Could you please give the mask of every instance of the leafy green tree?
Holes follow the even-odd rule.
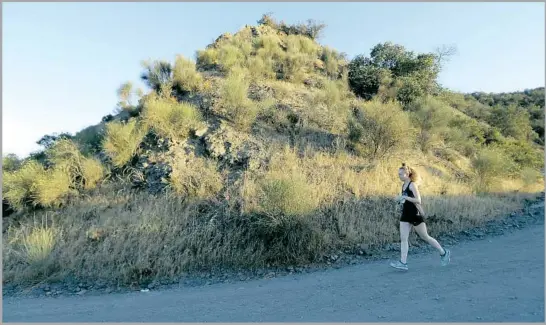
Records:
[[[349,85],[356,95],[368,100],[377,95],[382,86],[395,89],[394,97],[405,106],[424,96],[436,94],[439,88],[437,81],[442,61],[435,53],[423,53],[419,54],[406,50],[403,46],[387,42],[376,45],[371,51],[369,58],[359,54],[350,62],[348,69]]]
[[[489,123],[494,126],[499,128],[504,136],[513,138],[517,140],[523,140],[528,141],[533,139],[533,130],[530,123],[529,113],[525,110],[512,104],[511,106],[505,107],[498,105],[492,108]]]

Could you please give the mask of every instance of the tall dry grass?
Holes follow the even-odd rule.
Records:
[[[57,229],[64,229],[56,235],[50,256],[55,256],[55,263],[50,265],[47,272],[37,272],[37,265],[22,262],[13,252],[18,250],[14,232],[8,231],[4,237],[4,245],[9,253],[4,258],[4,279],[8,282],[36,281],[63,274],[72,274],[83,279],[101,279],[126,283],[150,281],[155,278],[173,279],[186,272],[231,268],[305,264],[319,260],[324,254],[356,244],[375,246],[398,241],[398,208],[392,199],[401,190],[397,172],[400,162],[394,159],[375,166],[367,165],[365,160],[345,153],[332,154],[295,151],[285,147],[272,157],[268,168],[246,173],[241,182],[230,183],[226,191],[217,192],[218,187],[205,184],[220,184],[217,173],[194,162],[180,167],[180,183],[196,184],[192,201],[176,196],[157,196],[104,187],[95,190],[94,194],[49,214]],[[476,226],[518,210],[533,193],[474,196],[472,183],[456,182],[441,161],[430,161],[423,165],[423,156],[407,156],[406,162],[418,169],[422,175],[421,189],[426,212],[437,220],[428,226],[432,235],[453,233]],[[516,182],[507,181],[506,186],[520,187]],[[207,190],[201,193],[200,185]],[[22,219],[23,224],[31,223]]]

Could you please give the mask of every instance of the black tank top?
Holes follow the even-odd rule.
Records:
[[[403,214],[406,215],[417,215],[420,213],[415,205],[415,204],[406,200],[403,205]],[[402,195],[404,195],[408,197],[414,198],[415,196],[413,192],[410,188],[410,186],[412,182],[410,181],[407,186],[405,190],[404,188],[404,184],[402,184]]]

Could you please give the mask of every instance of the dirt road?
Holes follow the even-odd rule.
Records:
[[[410,255],[408,272],[391,269],[385,261],[286,277],[200,287],[122,294],[50,298],[5,297],[3,304],[3,322],[145,322],[204,322],[208,321],[227,322],[324,322],[384,322],[403,321],[408,322],[447,321],[468,322],[544,322],[544,225],[535,225],[498,237],[489,237],[479,241],[463,242],[452,248],[452,264],[441,268],[437,254]]]

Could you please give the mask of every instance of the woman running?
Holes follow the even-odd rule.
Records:
[[[443,267],[450,263],[450,250],[443,248],[435,239],[428,235],[424,218],[421,207],[421,197],[416,183],[418,176],[415,170],[403,163],[399,170],[399,179],[403,181],[402,190],[402,195],[398,197],[398,203],[403,204],[400,222],[401,256],[399,261],[395,262],[391,262],[391,266],[398,269],[408,270],[407,262],[407,258],[409,247],[408,239],[412,226],[421,238],[439,251],[441,258],[441,263]]]

